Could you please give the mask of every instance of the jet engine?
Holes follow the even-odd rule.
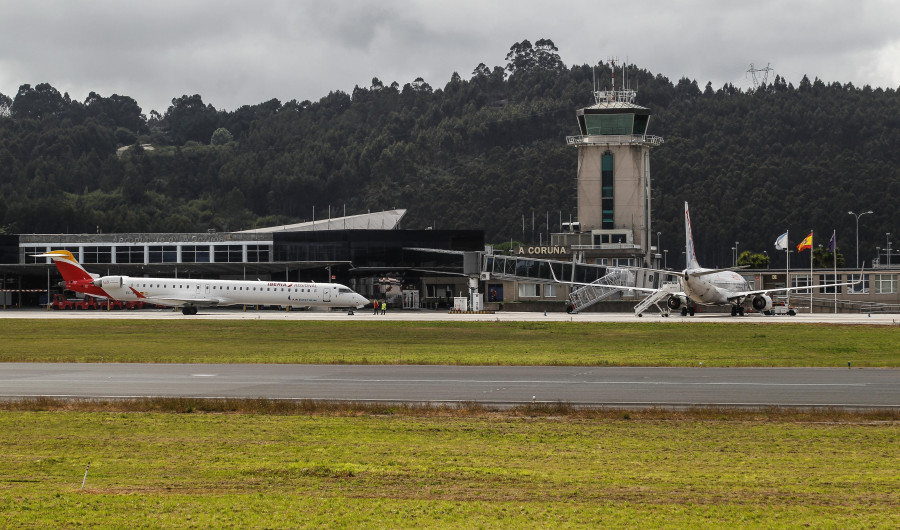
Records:
[[[672,310],[678,310],[681,306],[685,304],[681,297],[677,296],[670,296],[666,302],[667,307]]]
[[[769,311],[772,307],[772,298],[765,294],[759,294],[753,298],[752,302],[752,306],[756,311],[763,312]]]

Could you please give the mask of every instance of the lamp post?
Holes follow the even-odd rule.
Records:
[[[766,261],[767,269],[769,269],[769,258],[768,254],[766,250],[763,251],[763,252],[766,257]]]
[[[661,251],[661,245],[660,241],[661,237],[661,232],[657,232],[657,257]],[[658,263],[657,261],[657,265],[658,267]]]
[[[735,256],[734,265],[736,268],[737,264],[737,260],[739,255],[739,251],[738,248],[739,242],[737,241],[736,240],[734,249],[735,251]]]
[[[668,251],[667,249],[663,251],[664,255],[664,270],[667,270],[667,255]]]
[[[852,211],[849,211],[848,214],[856,216],[856,268],[859,268],[859,262],[858,233],[859,219],[862,215],[871,214],[874,212],[870,210],[868,211],[857,214]]]
[[[891,233],[886,233],[887,247],[886,254],[887,252],[887,264],[889,268],[891,264],[891,244],[890,237]]]

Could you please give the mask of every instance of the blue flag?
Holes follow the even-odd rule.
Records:
[[[830,252],[834,253],[835,252],[836,244],[836,231],[834,231],[832,236],[829,242],[828,248]]]

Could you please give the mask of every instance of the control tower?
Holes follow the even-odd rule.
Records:
[[[595,105],[575,111],[581,135],[567,137],[567,143],[578,148],[577,191],[577,207],[578,223],[573,223],[568,234],[560,234],[561,240],[584,252],[584,261],[613,266],[659,266],[651,224],[651,186],[649,157],[650,149],[663,143],[661,137],[647,135],[651,110],[633,103],[637,94],[635,90],[615,88],[615,75],[613,74],[612,90],[594,91]]]

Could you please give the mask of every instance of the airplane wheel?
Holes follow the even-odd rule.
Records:
[[[681,310],[681,316],[687,316],[688,312],[688,309],[685,307],[684,306]]]
[[[695,314],[695,310],[693,307],[689,309],[689,314],[692,318]]]

